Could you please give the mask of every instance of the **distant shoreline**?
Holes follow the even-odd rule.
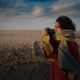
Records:
[[[0,29],[0,31],[42,31],[39,29]]]

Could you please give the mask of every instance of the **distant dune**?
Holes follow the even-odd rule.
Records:
[[[33,41],[37,39],[40,39],[40,31],[38,30],[0,30],[0,40],[1,44],[2,42],[15,43],[22,43],[27,42],[31,43]]]

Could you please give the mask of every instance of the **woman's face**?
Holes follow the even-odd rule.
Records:
[[[59,22],[55,22],[55,26],[54,27],[56,32],[58,32],[62,31],[61,27]]]

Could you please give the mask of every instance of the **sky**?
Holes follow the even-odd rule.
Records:
[[[77,30],[80,30],[80,24],[79,26],[80,20],[80,0],[0,0],[0,30],[5,29],[5,30],[8,29],[6,30],[10,29],[8,30],[17,29],[21,30],[24,29],[22,30],[27,29],[42,29],[46,27],[54,28],[54,25],[56,18],[60,16],[60,15],[64,15],[70,17],[73,21],[76,26]]]

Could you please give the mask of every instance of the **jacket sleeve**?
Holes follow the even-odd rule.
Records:
[[[67,41],[69,51],[72,56],[79,62],[80,62],[80,56],[79,53],[80,55],[79,48],[79,47],[77,43],[73,41]]]
[[[80,70],[79,56],[78,47],[76,43],[72,41],[66,41],[67,45],[66,47],[63,43],[60,43],[59,47],[58,48],[58,57],[59,67],[64,70],[76,70],[74,69],[79,70]]]

